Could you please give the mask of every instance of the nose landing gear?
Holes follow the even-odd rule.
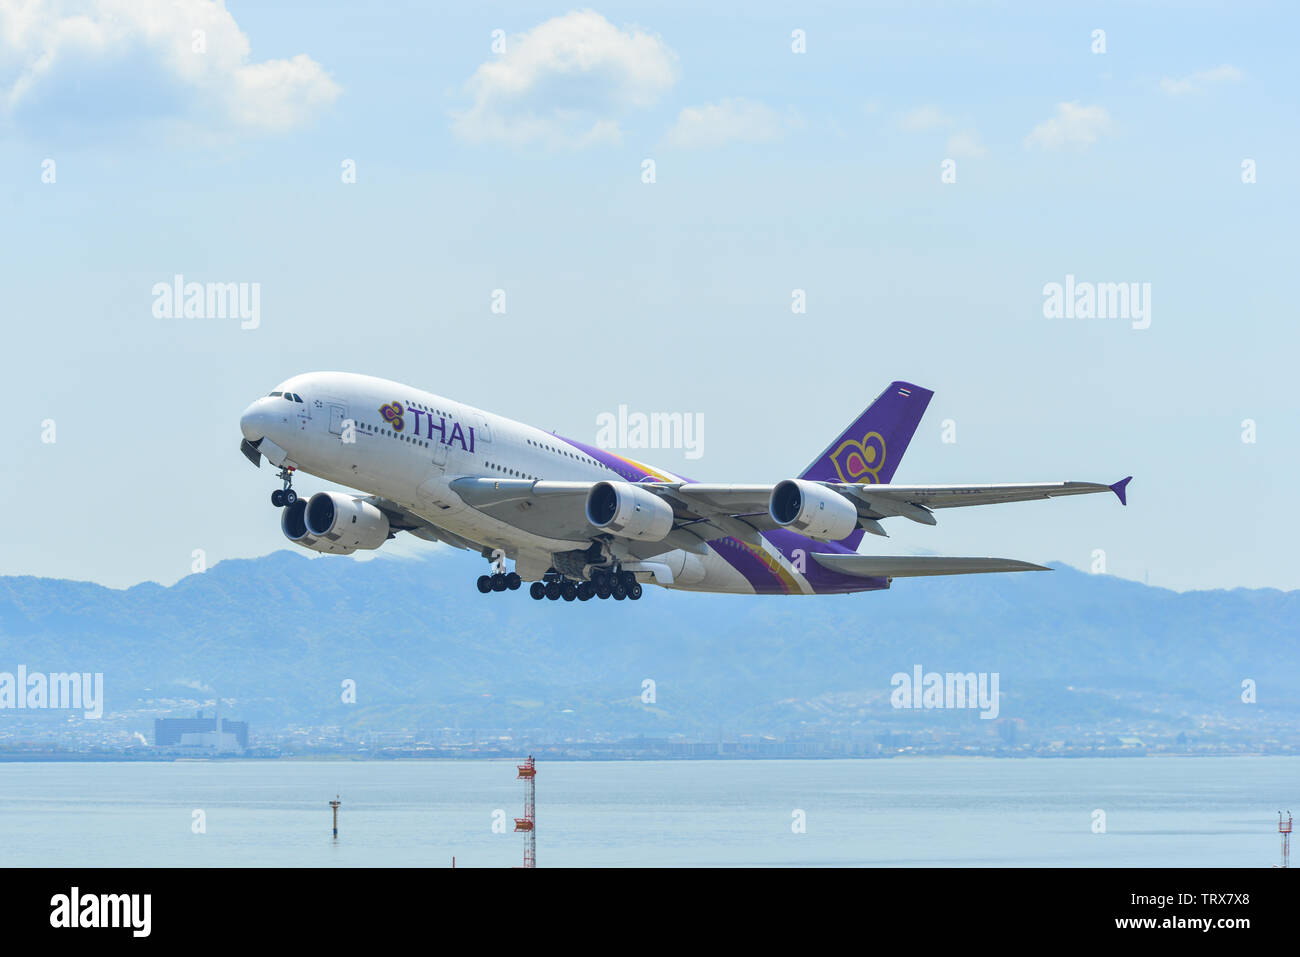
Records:
[[[273,491],[271,497],[272,505],[278,508],[291,506],[297,502],[298,496],[292,487],[293,467],[283,467],[277,477],[283,481],[283,489]]]

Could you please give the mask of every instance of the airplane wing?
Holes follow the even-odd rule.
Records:
[[[878,520],[899,515],[922,524],[935,525],[937,521],[931,513],[934,509],[1005,503],[1111,491],[1126,505],[1126,489],[1131,476],[1111,485],[1071,481],[1064,482],[975,485],[920,485],[821,483],[849,497],[857,507],[861,525],[878,536],[885,533]],[[778,527],[767,510],[773,485],[731,485],[696,483],[657,483],[651,487],[664,496],[680,501],[686,508],[715,523],[727,534],[736,534],[725,527],[741,523],[759,532]]]
[[[857,508],[860,526],[876,535],[887,535],[878,521],[897,515],[926,525],[936,525],[933,509],[1013,502],[1112,491],[1125,505],[1128,477],[1112,485],[1083,482],[975,485],[917,485],[822,483],[850,499]],[[674,526],[662,543],[648,543],[662,552],[664,545],[700,552],[708,540],[729,536],[756,543],[761,532],[779,527],[768,510],[773,484],[732,484],[643,482],[638,485],[658,495],[674,508]],[[526,531],[554,539],[583,542],[603,533],[587,522],[584,502],[594,482],[545,481],[465,477],[453,480],[451,486],[469,506]],[[652,555],[644,542],[636,547]]]
[[[1130,477],[1112,485],[1074,481],[1047,483],[969,485],[924,485],[820,483],[868,502],[875,499],[885,502],[911,502],[937,508],[1001,503],[1112,491],[1126,503],[1125,489]],[[729,511],[766,509],[773,485],[729,485],[698,483],[647,483],[653,488],[666,489],[712,507]]]
[[[595,482],[577,481],[558,481],[462,477],[451,481],[450,486],[464,502],[477,510],[530,533],[558,540],[583,544],[608,532],[591,525],[586,519],[585,501]],[[702,537],[688,529],[697,516],[677,515],[675,507],[674,527],[663,540],[656,542],[623,540],[633,554],[644,557],[660,554],[669,548],[680,548],[699,553],[707,552],[705,541],[723,534],[715,531]],[[653,491],[659,490],[648,483],[641,483]]]
[[[853,496],[867,506],[868,511],[881,517],[897,514],[928,524],[935,524],[904,511],[898,511],[900,506],[913,505],[929,510],[933,509],[1004,503],[1110,491],[1115,493],[1122,504],[1126,504],[1126,489],[1131,476],[1111,485],[1072,481],[1049,483],[908,486],[900,485],[854,485],[848,489]]]
[[[361,499],[377,507],[387,517],[391,531],[406,531],[426,541],[434,542],[441,541],[456,548],[482,552],[484,546],[454,534],[438,526],[419,515],[390,500],[374,495]]]
[[[819,564],[833,571],[864,578],[894,578],[1023,571],[1051,571],[1048,567],[1016,560],[994,558],[883,556],[849,555],[834,553],[812,553],[811,557]]]

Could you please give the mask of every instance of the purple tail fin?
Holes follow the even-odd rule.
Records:
[[[890,482],[933,394],[930,390],[905,382],[895,381],[800,475],[803,480],[881,484]]]
[[[805,469],[800,478],[815,481],[881,484],[890,482],[933,394],[930,390],[903,381],[895,381]],[[855,550],[864,532],[858,529],[840,543]]]

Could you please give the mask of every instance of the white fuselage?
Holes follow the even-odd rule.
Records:
[[[449,484],[465,476],[548,481],[639,481],[648,473],[665,481],[684,481],[676,475],[609,454],[604,463],[569,441],[537,428],[450,399],[389,380],[350,373],[309,373],[290,378],[246,410],[241,424],[247,437],[263,437],[263,453],[272,462],[393,502],[449,534],[441,537],[504,552],[524,580],[539,580],[551,565],[553,554],[587,546],[590,542],[541,537],[499,520],[464,503]],[[757,589],[711,545],[703,554],[669,548],[652,560],[671,569],[671,587],[705,591],[752,593]],[[773,545],[769,553],[785,565],[809,593],[812,589]],[[670,584],[649,570],[638,571],[638,580]],[[393,416],[397,403],[402,415]]]

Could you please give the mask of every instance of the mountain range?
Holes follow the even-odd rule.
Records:
[[[1209,715],[1228,722],[1300,725],[1299,591],[1233,589],[1179,593],[1057,565],[1053,572],[897,580],[889,591],[822,598],[700,595],[648,588],[642,601],[536,602],[521,591],[481,595],[473,585],[481,567],[470,557],[434,549],[419,558],[314,559],[285,550],[251,560],[227,560],[167,587],[150,582],[119,591],[90,583],[26,577],[0,577],[0,670],[104,672],[106,714],[176,708],[179,715],[219,693],[228,714],[264,727],[327,725],[353,729],[524,728],[635,734],[747,732],[780,733],[799,728],[842,729],[923,721],[978,721],[977,713],[900,712],[889,705],[893,674],[913,671],[998,673],[1002,716],[1036,728],[1157,721],[1193,729]],[[1243,681],[1255,681],[1256,704],[1242,703]],[[356,703],[341,700],[348,680],[355,682]]]

